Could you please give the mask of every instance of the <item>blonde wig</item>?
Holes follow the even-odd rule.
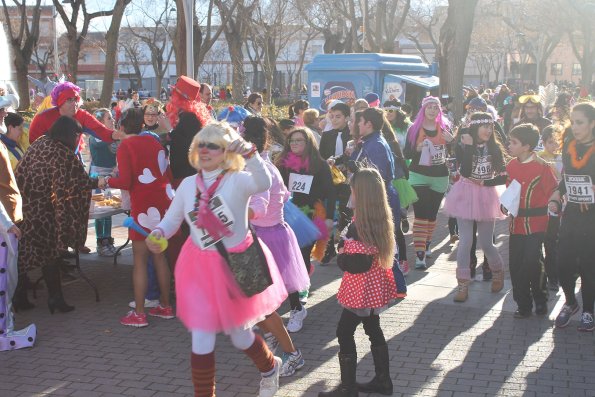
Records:
[[[219,145],[225,150],[233,142],[242,137],[226,122],[210,122],[195,135],[190,146],[188,156],[190,164],[196,169],[200,171],[199,151],[198,143],[213,143]],[[245,161],[243,157],[236,153],[232,153],[225,151],[224,158],[221,168],[226,171],[235,172],[243,170],[245,166]]]
[[[396,250],[394,227],[394,222],[391,210],[388,203],[387,196],[383,180],[379,172],[373,168],[360,168],[353,176],[351,182],[352,192],[355,203],[355,223],[359,239],[365,244],[369,246],[375,246],[378,250],[378,260],[381,267],[387,269],[392,267]]]

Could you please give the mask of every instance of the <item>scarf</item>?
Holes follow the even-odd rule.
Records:
[[[302,159],[302,157],[292,152],[289,152],[286,157],[282,162],[283,166],[294,171],[298,172],[302,170],[309,171],[309,159]]]
[[[225,174],[225,171],[221,172],[214,183],[207,189],[203,181],[202,171],[199,171],[196,176],[197,194],[195,201],[195,221],[194,223],[196,227],[206,229],[207,233],[216,241],[220,241],[223,237],[230,236],[232,233],[213,212],[209,206],[209,202],[215,192],[220,184]]]
[[[2,141],[13,156],[20,162],[21,158],[22,151],[15,141],[9,138],[4,134],[0,134],[0,141]]]

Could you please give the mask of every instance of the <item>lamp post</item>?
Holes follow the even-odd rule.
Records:
[[[193,30],[194,3],[194,0],[184,0],[183,3],[185,20],[186,34],[186,54],[187,76],[194,78],[194,73]]]
[[[53,22],[54,38],[53,36],[54,42],[54,70],[57,77],[60,71],[59,58],[58,42],[57,21],[58,14],[55,6],[52,1],[52,14]]]

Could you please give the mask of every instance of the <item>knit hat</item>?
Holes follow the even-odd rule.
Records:
[[[282,119],[279,121],[279,125],[281,129],[289,129],[294,127],[295,126],[295,122],[293,120],[289,119]]]
[[[378,94],[372,92],[365,95],[364,99],[367,101],[370,107],[378,107],[380,104],[380,99]]]
[[[55,86],[50,94],[51,100],[52,105],[59,107],[63,105],[68,99],[73,98],[80,98],[79,93],[81,89],[76,85],[70,82],[64,82]]]
[[[477,109],[482,111],[486,111],[488,107],[487,103],[483,98],[479,97],[475,97],[468,103],[467,107],[468,109],[470,108]]]
[[[439,98],[432,96],[428,96],[422,99],[422,107],[423,107],[431,103],[435,103],[436,105],[441,106],[441,104]]]

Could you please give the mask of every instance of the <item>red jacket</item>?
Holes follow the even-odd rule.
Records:
[[[84,132],[90,134],[99,139],[107,143],[113,142],[112,135],[113,131],[104,126],[103,124],[92,115],[85,110],[79,109],[75,115],[75,119],[80,123],[83,128]],[[32,143],[41,136],[45,134],[58,119],[60,115],[58,107],[54,107],[36,115],[31,122],[29,130],[29,141]]]
[[[558,184],[552,168],[547,164],[534,159],[526,163],[521,163],[515,158],[509,162],[506,168],[509,178],[507,185],[514,179],[518,181],[521,185],[521,194],[519,208],[519,216],[513,218],[510,229],[510,234],[519,234],[526,235],[541,232],[545,232],[547,228],[548,218],[547,209],[550,197]],[[540,210],[543,215],[531,216],[522,216],[521,210],[530,209],[534,211]]]

